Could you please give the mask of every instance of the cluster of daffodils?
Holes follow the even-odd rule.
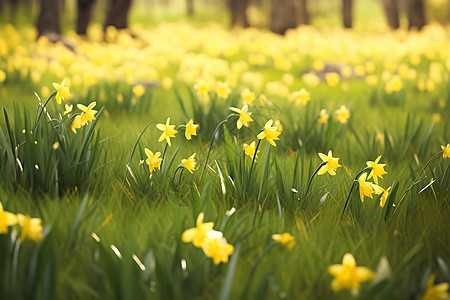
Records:
[[[175,138],[175,134],[179,131],[175,129],[175,125],[170,125],[170,116],[164,124],[157,124],[156,128],[162,132],[161,136],[159,137],[158,142],[166,141],[166,145],[170,147],[171,145],[171,138]],[[159,169],[164,158],[162,157],[160,152],[153,153],[149,148],[144,148],[147,158],[145,161],[148,166],[151,173],[157,168]],[[191,140],[192,136],[196,136],[199,125],[194,123],[192,119],[185,125],[180,125],[179,128],[184,128],[185,132],[185,137],[187,140]],[[193,153],[189,158],[181,160],[181,165],[191,173],[196,170],[196,163],[195,159],[196,153]]]
[[[201,248],[206,256],[213,259],[214,264],[227,263],[231,254],[232,254],[234,250],[234,246],[228,243],[222,232],[213,229],[215,223],[211,222],[203,223],[204,218],[204,214],[203,212],[198,215],[196,222],[196,227],[188,229],[184,231],[181,238],[183,242],[188,243],[192,243],[196,248]]]
[[[372,194],[381,195],[380,202],[380,206],[384,207],[391,188],[385,189],[378,185],[378,178],[384,178],[381,176],[388,173],[384,170],[385,164],[378,164],[381,158],[381,154],[375,161],[367,161],[366,163],[368,168],[372,169],[367,177],[367,172],[360,175],[358,179],[360,198],[363,203],[365,196],[372,198]],[[373,178],[374,183],[367,181],[365,181],[371,178]]]
[[[96,102],[91,102],[87,107],[82,104],[77,104],[77,108],[82,112],[77,114],[72,121],[71,128],[74,133],[77,133],[77,129],[80,129],[81,127],[86,125],[94,120],[96,115],[97,111],[93,109],[96,105]],[[54,88],[56,89],[56,93],[54,95],[56,100],[59,105],[61,105],[63,101],[70,97],[70,85],[68,81],[64,79],[61,84],[53,83]],[[74,105],[65,104],[65,110],[63,114],[69,117]]]
[[[0,203],[0,234],[5,234],[9,232],[9,227],[17,225],[20,227],[20,235],[19,239],[22,243],[25,239],[30,239],[34,241],[40,241],[43,236],[43,229],[40,218],[32,218],[28,215],[18,214],[17,215],[10,212],[4,211],[1,201]]]

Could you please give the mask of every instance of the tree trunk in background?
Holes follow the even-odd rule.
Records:
[[[307,7],[307,0],[295,0],[294,5],[295,5],[296,23],[298,25],[308,25],[309,23],[309,15]]]
[[[231,16],[231,26],[236,26],[249,27],[249,24],[248,19],[246,13],[246,8],[247,10],[249,0],[228,0],[228,4]]]
[[[59,35],[60,33],[60,27],[59,4],[59,0],[40,0],[40,10],[37,22],[38,36],[55,33]]]
[[[84,35],[86,34],[86,30],[90,21],[93,7],[95,2],[94,0],[79,0],[77,1],[78,11],[78,15],[76,25],[76,30],[77,34]]]
[[[194,0],[186,0],[186,4],[187,14],[190,15],[194,15]]]
[[[295,8],[295,0],[271,0],[270,21],[270,30],[275,33],[281,34],[285,34],[288,29],[297,27],[296,13]]]
[[[410,30],[414,28],[421,30],[425,24],[425,18],[424,5],[423,0],[407,0],[406,3],[406,11],[409,25],[408,28]]]
[[[353,0],[343,0],[342,2],[342,6],[343,20],[344,28],[352,28],[352,14],[353,4]]]
[[[383,0],[383,4],[386,16],[388,23],[389,26],[394,29],[398,29],[400,25],[399,22],[399,11],[398,0]]]
[[[124,29],[128,27],[128,16],[129,10],[131,6],[132,0],[111,0],[109,9],[104,27],[105,29],[109,26],[113,26],[119,29]]]

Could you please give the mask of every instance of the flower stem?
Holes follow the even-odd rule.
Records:
[[[305,201],[309,195],[309,193],[308,193],[313,179],[315,176],[319,171],[322,167],[328,163],[329,162],[325,161],[321,163],[315,171],[311,177],[308,183],[307,188],[305,194]]]
[[[20,239],[16,239],[14,248],[12,266],[12,282],[13,290],[15,290],[17,289],[17,285],[18,277],[17,279],[18,273],[18,267],[19,253],[21,242],[21,240]]]
[[[344,208],[342,212],[341,217],[341,219],[346,209],[352,192],[356,182],[360,175],[361,175],[366,172],[369,172],[373,169],[370,167],[366,167],[357,174],[353,180],[352,183],[350,190],[345,203]]]
[[[249,173],[249,183],[250,185],[252,174],[253,168],[256,158],[257,152],[258,154],[258,149],[260,145],[261,141],[261,139],[259,139],[256,147],[255,150],[252,160],[252,162]]]
[[[38,116],[35,121],[35,124],[33,128],[33,131],[35,131],[42,114],[45,110],[46,106],[51,99],[51,98],[55,96],[57,92],[55,90],[48,98],[44,104]]]

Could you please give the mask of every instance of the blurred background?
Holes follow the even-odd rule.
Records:
[[[163,21],[168,22],[187,21],[200,27],[212,22],[217,22],[230,27],[234,26],[266,28],[277,33],[284,34],[288,29],[307,24],[322,28],[338,26],[375,31],[391,28],[418,29],[431,22],[448,24],[450,20],[450,0],[0,0],[0,15],[2,24],[11,23],[17,26],[35,24],[38,28],[40,33],[49,32],[63,33],[76,30],[79,34],[85,32],[87,24],[98,23],[119,28],[125,28],[131,25],[153,26]]]

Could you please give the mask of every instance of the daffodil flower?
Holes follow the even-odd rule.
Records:
[[[194,173],[192,172],[195,171],[196,162],[195,159],[196,153],[194,153],[187,159],[182,159],[181,162],[185,169],[186,168],[190,173]]]
[[[263,139],[266,138],[269,143],[274,146],[276,146],[274,140],[279,140],[278,136],[282,133],[278,131],[277,130],[277,126],[272,126],[273,122],[272,118],[271,120],[270,120],[266,123],[262,132],[257,135],[258,140],[259,139]]]
[[[391,188],[390,186],[388,189],[384,190],[380,199],[380,207],[382,207],[383,208],[385,204]]]
[[[291,250],[295,245],[296,244],[294,236],[286,232],[287,233],[279,234],[274,234],[273,233],[272,238],[274,241],[279,243],[286,247],[287,249]]]
[[[228,82],[217,82],[216,85],[216,92],[218,97],[222,99],[227,99],[230,93],[231,93],[231,89]]]
[[[348,123],[347,122],[350,117],[350,112],[346,106],[344,105],[341,106],[341,107],[334,112],[335,116],[335,119],[342,124]]]
[[[249,123],[253,121],[253,120],[251,117],[252,112],[248,112],[248,105],[245,105],[241,108],[243,109],[239,109],[234,107],[230,107],[229,109],[239,114],[240,117],[239,118],[237,122],[237,129],[243,128],[242,127],[243,125],[247,127],[249,127]]]
[[[352,291],[352,293],[357,294],[360,288],[360,282],[372,279],[375,277],[375,273],[369,269],[365,267],[357,267],[355,259],[353,255],[349,253],[346,253],[343,258],[342,264],[336,264],[328,266],[328,273],[335,277],[332,282],[331,285],[334,292],[337,292],[343,289],[348,289]]]
[[[358,179],[360,196],[361,201],[364,202],[364,196],[369,196],[367,197],[372,198],[372,194],[375,192],[372,183],[366,181],[367,173],[363,173]]]
[[[321,124],[326,124],[328,120],[329,116],[326,110],[324,109],[322,109],[319,113],[318,123]]]
[[[95,120],[95,115],[97,112],[97,111],[92,109],[96,106],[96,102],[92,102],[87,107],[81,104],[78,104],[77,107],[79,109],[82,111],[81,116],[81,123],[83,126],[87,124],[90,120],[91,121]]]
[[[333,158],[332,156],[332,152],[330,149],[327,156],[326,155],[322,153],[318,153],[319,157],[321,158],[323,162],[326,162],[326,164],[322,166],[320,170],[318,171],[318,175],[322,175],[327,172],[332,176],[336,175],[336,169],[341,166],[338,162],[339,158]]]
[[[196,132],[199,125],[198,124],[194,124],[192,118],[186,125],[185,132],[185,136],[187,140],[190,140],[192,135],[196,136],[197,134]]]
[[[211,231],[206,232],[205,236],[201,245],[201,247],[206,256],[213,259],[214,264],[218,265],[222,262],[227,263],[231,254],[232,254],[234,250],[234,246],[228,243],[226,239],[223,236],[222,232],[217,231],[213,230],[209,230]]]
[[[61,104],[61,101],[70,96],[70,92],[69,87],[66,81],[67,80],[63,80],[60,86],[58,83],[53,83],[53,85],[57,92],[55,97],[58,104]]]
[[[378,184],[378,177],[382,178],[382,174],[383,175],[388,173],[384,170],[384,166],[386,166],[386,164],[378,164],[379,160],[381,159],[381,155],[374,161],[368,161],[366,162],[367,166],[372,168],[372,169],[367,179],[371,179],[369,178],[373,177],[375,184]]]
[[[17,216],[14,214],[3,210],[3,207],[1,201],[0,204],[0,234],[3,234],[8,232],[8,227],[11,226],[15,225],[17,222]]]
[[[21,227],[21,234],[19,239],[22,241],[27,238],[37,242],[41,240],[43,236],[43,228],[41,224],[41,219],[39,218],[32,218],[28,215],[26,216],[18,213],[17,218],[18,222]]]
[[[172,137],[174,138],[176,133],[179,132],[173,128],[175,128],[175,125],[170,125],[170,117],[169,117],[166,122],[166,124],[157,124],[156,126],[159,130],[163,131],[158,141],[159,142],[166,140],[167,144],[171,147],[171,143],[170,138]]]
[[[65,104],[65,110],[63,114],[64,115],[68,114],[72,111],[73,107],[73,105],[71,105]]]
[[[256,144],[254,140],[250,145],[249,145],[245,143],[243,145],[244,150],[245,154],[249,156],[253,159],[253,158],[255,155],[256,154],[255,160],[256,162],[257,157],[257,153],[259,153],[260,152],[259,150],[255,153],[256,148]]]
[[[422,299],[423,300],[429,300],[450,299],[450,294],[448,293],[449,287],[449,283],[445,282],[438,284],[434,284],[435,280],[435,274],[432,274],[429,278],[427,282],[427,285],[426,290]]]
[[[149,166],[150,172],[154,172],[152,171],[156,168],[160,168],[161,163],[163,159],[158,157],[162,154],[160,152],[156,152],[154,155],[153,152],[147,148],[144,149],[144,150],[147,156],[146,162]]]
[[[449,158],[450,156],[450,144],[445,145],[447,146],[442,145],[441,148],[443,151],[443,158]]]
[[[181,237],[182,241],[186,243],[188,243],[192,242],[195,247],[201,248],[207,232],[212,230],[215,223],[211,222],[203,223],[204,218],[204,214],[202,211],[198,216],[196,222],[196,227],[188,229],[184,231]]]
[[[72,123],[71,128],[74,133],[76,133],[76,130],[82,127],[81,115],[76,115]]]

